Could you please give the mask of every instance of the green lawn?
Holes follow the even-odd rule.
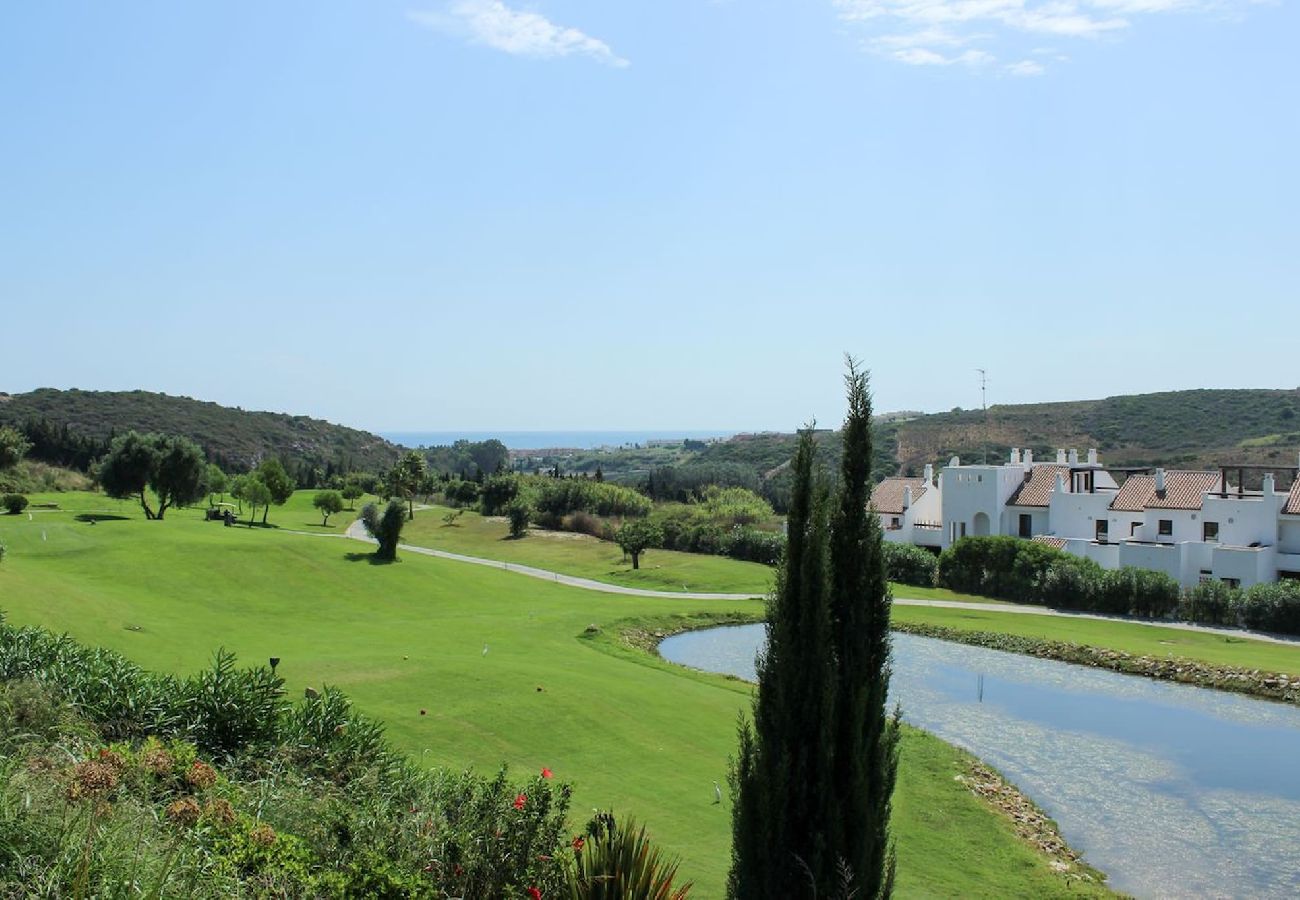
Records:
[[[637,814],[669,850],[683,856],[683,872],[697,881],[699,898],[719,897],[729,858],[729,806],[713,804],[713,780],[724,782],[737,711],[748,705],[748,685],[689,671],[635,651],[610,652],[581,636],[588,625],[699,612],[758,615],[759,601],[711,602],[624,597],[577,590],[486,568],[408,554],[397,565],[372,566],[362,545],[288,533],[301,508],[272,509],[271,521],[284,529],[228,528],[199,520],[199,510],[175,510],[162,522],[144,522],[135,507],[84,495],[59,495],[64,511],[0,518],[0,537],[11,549],[0,569],[0,604],[14,621],[65,630],[86,643],[115,648],[152,669],[192,672],[223,644],[250,662],[278,655],[291,692],[326,682],[347,689],[362,710],[385,721],[393,741],[430,763],[491,769],[504,760],[524,774],[547,766],[575,785],[574,816],[581,821],[597,805]],[[963,763],[958,751],[921,732],[906,732],[895,822],[899,840],[900,896],[1064,896],[1070,891],[1014,834],[1009,826],[954,780]],[[93,509],[100,515],[125,515],[92,525],[77,516]]]
[[[1227,636],[1127,622],[1065,617],[1054,617],[964,609],[895,606],[892,615],[895,621],[938,625],[972,631],[985,631],[1068,642],[1156,657],[1174,656],[1216,665],[1250,668],[1289,674],[1300,674],[1300,644],[1279,644],[1235,636]]]
[[[716,556],[659,550],[644,552],[639,569],[634,571],[617,545],[585,535],[532,528],[526,537],[512,540],[504,518],[486,518],[466,509],[452,526],[443,522],[449,508],[434,506],[417,512],[402,534],[404,543],[538,567],[565,574],[632,587],[677,591],[766,594],[772,583],[772,567]]]

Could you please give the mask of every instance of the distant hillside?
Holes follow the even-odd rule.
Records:
[[[142,391],[106,392],[41,388],[26,394],[0,394],[0,424],[11,424],[26,429],[39,428],[70,445],[86,445],[104,441],[111,434],[131,430],[164,432],[185,435],[202,446],[210,459],[230,471],[244,471],[271,455],[282,458],[293,471],[308,467],[379,470],[392,465],[399,448],[374,434],[303,416],[266,412],[252,412],[188,398]]]
[[[1000,458],[1012,447],[1032,448],[1039,457],[1058,448],[1099,449],[1103,463],[1119,466],[1159,464],[1184,467],[1202,467],[1234,462],[1295,466],[1300,440],[1300,390],[1243,389],[1239,390],[1195,390],[1111,397],[1099,400],[1017,405],[994,405],[988,409],[987,427],[979,409],[927,415],[888,426],[895,429],[899,467],[906,471],[957,455],[968,461],[980,459],[987,443],[991,455]]]
[[[1052,459],[1056,448],[1099,449],[1104,464],[1119,466],[1163,465],[1194,468],[1236,463],[1296,467],[1300,441],[1300,390],[1197,390],[1112,397],[1108,399],[989,407],[987,425],[982,411],[957,410],[940,414],[893,413],[880,416],[875,422],[876,478],[901,472],[919,474],[926,463],[945,464],[954,455],[968,462],[1003,460],[1011,447],[1032,448],[1039,459]],[[795,435],[764,433],[736,436],[676,461],[681,468],[704,464],[737,464],[758,475],[768,494],[777,496],[795,445]],[[821,460],[833,469],[839,452],[839,434],[827,432],[818,435]]]

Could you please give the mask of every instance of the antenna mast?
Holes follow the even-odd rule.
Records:
[[[983,368],[977,368],[976,371],[979,375],[981,391],[981,402],[983,417],[983,464],[988,465],[988,422],[986,397],[987,379],[987,371]]]

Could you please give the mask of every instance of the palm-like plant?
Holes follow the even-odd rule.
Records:
[[[644,827],[638,828],[634,819],[629,818],[618,824],[611,813],[600,813],[588,824],[585,837],[574,842],[575,860],[568,872],[568,895],[574,900],[685,900],[693,884],[687,883],[675,888],[673,882],[677,873],[678,861],[668,858],[648,838]]]

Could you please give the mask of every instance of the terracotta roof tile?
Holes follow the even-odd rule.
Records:
[[[1037,535],[1032,538],[1032,541],[1048,545],[1061,550],[1065,549],[1067,543],[1066,539],[1062,538],[1045,535]]]
[[[870,505],[877,513],[898,515],[902,513],[905,489],[910,486],[913,494],[913,503],[917,502],[926,491],[927,485],[924,478],[893,477],[882,480],[873,490]]]
[[[1070,470],[1069,466],[1055,465],[1034,465],[1025,481],[1009,499],[1008,505],[1026,507],[1048,507],[1058,472],[1065,477],[1068,487]]]
[[[1196,510],[1201,509],[1204,492],[1221,490],[1221,476],[1214,472],[1177,470],[1167,470],[1165,474],[1166,488],[1162,496],[1157,495],[1154,475],[1133,475],[1124,484],[1110,505],[1110,509],[1116,511],[1141,512],[1148,508]]]
[[[1300,515],[1300,478],[1297,478],[1293,484],[1289,493],[1287,501],[1283,509],[1284,513],[1290,515]]]

